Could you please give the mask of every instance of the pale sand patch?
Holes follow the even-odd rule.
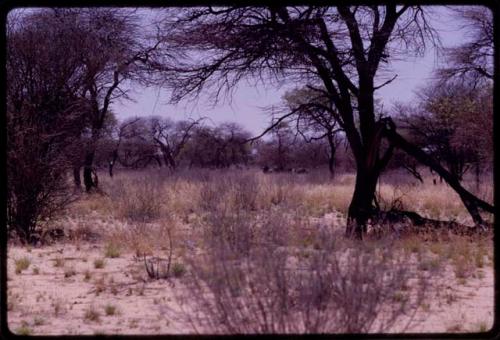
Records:
[[[94,260],[104,256],[104,245],[81,243],[79,250],[73,245],[58,245],[32,249],[30,253],[26,248],[10,246],[8,250],[8,302],[12,307],[8,312],[8,327],[14,331],[26,322],[34,335],[91,334],[101,333],[112,334],[172,334],[193,333],[193,328],[177,319],[168,319],[166,309],[180,310],[175,301],[174,290],[182,289],[180,282],[176,279],[154,281],[147,278],[142,260],[136,259],[132,253],[122,253],[119,258],[106,258],[104,269],[94,269]],[[429,300],[426,310],[420,309],[412,323],[406,332],[475,332],[485,327],[488,329],[492,326],[494,318],[493,293],[493,268],[489,265],[481,269],[484,277],[468,278],[465,285],[460,285],[455,278],[451,269],[447,269],[445,283],[436,288],[436,297]],[[30,267],[20,274],[15,274],[14,260],[26,256],[31,260]],[[90,307],[99,313],[99,321],[93,321],[85,319],[85,313]],[[107,304],[116,306],[116,315],[107,316],[104,309]],[[54,267],[55,258],[64,258],[64,267]],[[77,273],[65,278],[65,271],[69,267]],[[397,325],[392,331],[399,332],[402,325]],[[88,271],[92,275],[87,281],[84,275]],[[39,274],[34,274],[33,267],[39,268]]]

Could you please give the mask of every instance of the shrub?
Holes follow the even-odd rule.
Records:
[[[100,269],[104,268],[105,264],[105,260],[103,259],[97,259],[95,260],[94,261],[94,266],[96,269]]]
[[[179,277],[183,276],[186,271],[185,266],[181,263],[177,263],[179,262],[172,264],[172,275],[175,277]]]
[[[116,314],[116,307],[113,305],[110,304],[106,305],[104,309],[107,316],[111,316]]]
[[[316,238],[318,243],[307,258],[295,256],[288,242],[292,238],[286,235],[286,229],[278,226],[281,235],[263,233],[249,248],[247,252],[236,256],[225,238],[217,238],[201,257],[193,256],[188,259],[191,269],[189,279],[184,280],[188,289],[186,293],[176,292],[178,301],[193,306],[199,313],[186,312],[184,316],[196,327],[214,333],[232,334],[239,333],[316,333],[385,331],[408,312],[410,307],[418,306],[424,299],[429,275],[422,274],[410,285],[409,280],[415,280],[409,264],[409,257],[380,255],[381,253],[394,251],[387,245],[382,245],[378,248],[361,245],[340,245],[336,240],[339,236],[325,230]],[[401,298],[395,301],[394,294],[398,290]],[[403,292],[401,286],[412,287]]]
[[[30,327],[27,325],[23,325],[19,327],[13,332],[17,334],[17,335],[26,336],[32,335],[32,331]]]
[[[63,258],[59,257],[57,257],[54,261],[54,267],[63,267],[65,262]]]
[[[89,281],[92,275],[90,271],[88,270],[86,270],[84,274],[84,281]]]
[[[23,270],[25,270],[30,266],[31,262],[31,261],[29,258],[25,257],[18,259],[15,262],[15,272],[16,274],[20,274]]]
[[[84,317],[85,319],[90,321],[97,322],[100,320],[100,313],[96,310],[94,306],[89,306],[89,307],[85,312]]]
[[[111,197],[116,207],[117,212],[120,217],[137,222],[150,222],[160,217],[162,204],[166,199],[162,193],[160,182],[157,178],[138,177],[130,179],[127,181],[117,181],[113,186],[111,192]]]
[[[116,258],[120,257],[121,253],[121,251],[120,247],[117,243],[113,242],[108,242],[105,248],[105,257],[112,258]]]
[[[39,326],[45,324],[45,320],[43,318],[39,317],[35,317],[33,321],[33,323],[35,326]]]
[[[76,271],[72,268],[66,268],[64,272],[64,277],[67,278],[71,277],[72,276],[76,275]]]

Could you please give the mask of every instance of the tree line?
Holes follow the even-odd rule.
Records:
[[[86,192],[91,192],[98,187],[97,165],[105,160],[111,177],[116,163],[129,167],[139,167],[155,163],[173,170],[186,161],[188,166],[221,167],[255,161],[255,150],[259,149],[259,156],[281,167],[293,161],[300,149],[311,164],[327,164],[332,174],[335,169],[335,155],[341,144],[348,147],[356,173],[354,194],[349,208],[346,236],[361,238],[366,229],[366,221],[377,216],[379,210],[374,204],[375,190],[380,174],[393,164],[399,164],[418,178],[418,163],[438,173],[458,194],[477,225],[486,226],[480,211],[493,212],[493,206],[473,195],[461,182],[466,171],[475,171],[478,178],[485,164],[491,163],[492,123],[491,93],[493,42],[491,13],[485,6],[455,13],[470,28],[470,41],[447,51],[447,66],[436,71],[436,81],[421,92],[416,103],[398,105],[390,112],[384,112],[374,94],[396,78],[381,79],[380,72],[389,70],[390,59],[411,54],[421,55],[429,44],[439,47],[439,37],[429,21],[427,6],[382,6],[224,7],[172,8],[160,11],[161,18],[145,27],[140,11],[133,9],[97,8],[53,8],[10,12],[7,24],[7,147],[8,225],[28,241],[40,221],[60,210],[71,198],[67,175],[72,171],[74,183],[81,186],[81,173]],[[215,103],[222,96],[229,96],[243,78],[270,85],[285,81],[295,81],[305,85],[285,94],[279,109],[262,135],[254,137],[234,123],[209,128],[201,120],[176,122],[158,117],[140,118],[118,123],[111,109],[112,102],[131,99],[130,88],[134,86],[159,86],[171,91],[173,103],[208,92]],[[258,140],[264,134],[273,135],[267,142]]]

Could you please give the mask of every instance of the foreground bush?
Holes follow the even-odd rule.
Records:
[[[416,270],[407,255],[394,256],[388,244],[376,246],[349,242],[325,228],[317,231],[316,241],[312,246],[292,247],[294,238],[286,216],[272,216],[259,223],[245,223],[245,227],[250,227],[252,236],[243,249],[235,246],[234,241],[224,233],[212,234],[212,239],[202,253],[191,257],[189,261],[189,273],[183,280],[188,290],[177,295],[180,304],[190,308],[184,310],[183,316],[197,332],[222,334],[289,333],[359,333],[388,331],[397,321],[411,321],[410,312],[416,311],[424,299],[429,279]],[[221,218],[221,212],[216,209],[211,213]],[[207,224],[216,224],[216,219],[207,219]],[[218,228],[224,225],[219,218]],[[232,225],[232,231],[240,229]],[[235,218],[236,223],[243,221]]]

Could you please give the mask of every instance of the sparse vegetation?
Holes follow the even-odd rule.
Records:
[[[64,271],[64,277],[67,278],[71,277],[77,274],[77,272],[72,268],[66,268]]]
[[[91,305],[85,310],[84,319],[86,320],[94,322],[99,322],[100,320],[100,314],[96,308],[92,305]]]
[[[33,321],[33,325],[38,326],[45,324],[45,319],[41,317],[35,317]]]
[[[65,263],[65,262],[64,258],[60,257],[56,257],[54,260],[54,267],[61,268],[59,267],[64,267]]]
[[[84,281],[89,281],[91,279],[92,275],[92,273],[88,270],[87,269],[84,273]]]
[[[6,209],[8,241],[7,307],[12,328],[21,336],[49,332],[78,333],[74,320],[89,324],[85,332],[168,333],[177,331],[215,334],[312,334],[427,331],[425,317],[436,312],[431,331],[484,332],[493,322],[493,291],[493,39],[493,17],[486,6],[448,6],[435,12],[422,5],[400,6],[390,3],[373,6],[289,6],[175,7],[147,12],[130,8],[31,8],[10,10],[6,25],[6,120],[7,166]],[[167,102],[175,105],[182,120],[166,117],[155,101],[151,116],[123,118],[124,106],[142,92],[155,88],[170,95]],[[265,120],[251,126],[240,126],[220,103],[230,102],[242,93],[252,106],[265,108]],[[409,70],[394,61],[432,54],[434,70],[421,72],[422,88],[412,88],[405,83]],[[206,98],[222,116],[198,117],[181,104]],[[447,34],[461,36],[460,44],[442,49],[440,41],[449,40]],[[457,29],[446,33],[439,29],[444,19],[457,20]],[[257,98],[237,89],[246,81],[258,90]],[[408,90],[417,94],[412,101],[399,102],[390,97],[406,98]]]
[[[487,332],[490,328],[487,324],[486,322],[479,322],[477,325],[477,331],[482,333]]]
[[[94,268],[99,269],[100,269],[104,268],[105,264],[106,263],[104,259],[100,258],[94,260]]]
[[[121,251],[120,247],[117,243],[113,242],[108,242],[105,247],[105,257],[110,258],[116,258],[120,257],[121,253]]]
[[[31,263],[31,261],[29,258],[25,257],[18,259],[15,262],[15,273],[18,274],[23,273],[21,272],[27,269],[28,269]]]
[[[177,278],[182,276],[184,275],[186,271],[185,267],[182,263],[174,262],[171,269],[172,271],[172,275]]]
[[[31,328],[26,324],[23,325],[15,329],[14,333],[18,334],[16,335],[28,336],[33,334],[33,332]]]

